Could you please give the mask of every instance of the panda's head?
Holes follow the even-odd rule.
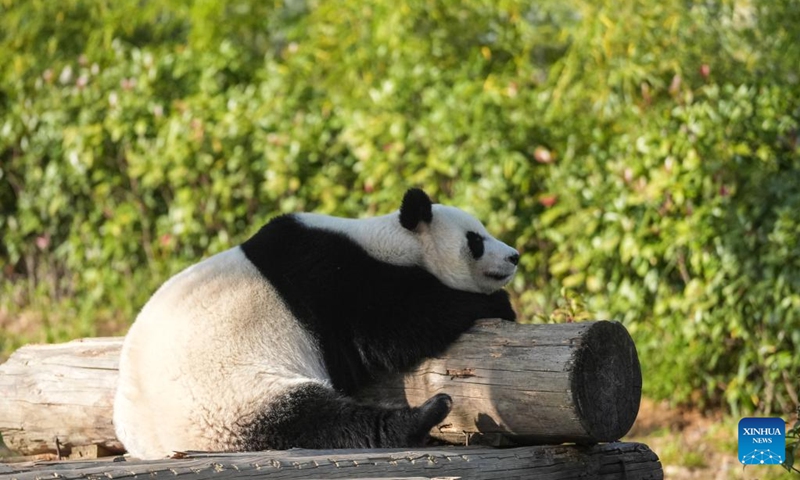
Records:
[[[402,227],[411,232],[417,237],[422,248],[422,260],[426,269],[451,288],[467,291],[483,293],[491,293],[501,288],[509,282],[515,273],[520,254],[516,250],[491,236],[477,219],[457,208],[437,204],[433,205],[427,194],[419,189],[411,189],[405,194],[399,213],[399,219]]]

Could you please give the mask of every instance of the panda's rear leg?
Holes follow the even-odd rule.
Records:
[[[324,449],[341,448],[405,448],[422,446],[431,428],[443,421],[451,409],[453,400],[446,394],[437,394],[419,407],[388,407],[358,403],[321,385],[310,383],[286,393],[278,400],[251,425],[246,427],[243,449],[252,451],[256,450],[298,448]]]

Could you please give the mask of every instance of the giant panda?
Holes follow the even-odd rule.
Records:
[[[191,266],[165,282],[145,304],[125,338],[121,354],[113,420],[118,438],[135,458],[160,458],[178,451],[246,451],[293,448],[364,448],[413,447],[422,445],[431,429],[450,413],[452,399],[442,392],[418,407],[362,404],[350,396],[380,374],[408,370],[424,358],[438,355],[478,319],[491,317],[512,320],[516,317],[503,286],[514,276],[519,258],[518,251],[491,236],[479,221],[458,208],[433,203],[424,191],[413,188],[406,193],[397,212],[367,219],[348,219],[309,213],[290,214],[274,218],[244,243]]]

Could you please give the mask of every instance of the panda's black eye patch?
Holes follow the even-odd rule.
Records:
[[[470,250],[471,254],[474,259],[479,259],[483,255],[484,251],[484,242],[483,237],[479,234],[475,232],[468,232],[466,235],[468,246]]]

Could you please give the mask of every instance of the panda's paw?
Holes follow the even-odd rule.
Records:
[[[437,394],[429,399],[422,405],[414,409],[416,420],[416,426],[411,436],[411,443],[421,445],[424,441],[431,429],[442,422],[449,414],[452,408],[452,398],[446,394]]]
[[[511,305],[508,293],[504,290],[499,290],[489,295],[491,313],[490,318],[499,318],[505,320],[512,321],[516,321],[516,314]]]
[[[431,428],[445,419],[452,409],[452,399],[449,395],[441,393],[432,397],[419,407],[420,422],[429,424]]]

